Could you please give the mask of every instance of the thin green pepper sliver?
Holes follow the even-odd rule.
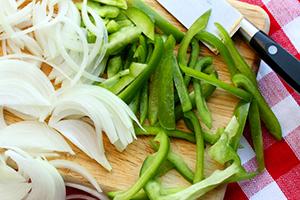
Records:
[[[110,59],[107,66],[107,74],[108,78],[111,78],[112,77],[120,71],[122,67],[122,60],[121,56],[117,56],[110,58]]]
[[[174,167],[185,179],[191,183],[192,183],[194,178],[194,174],[193,172],[186,163],[181,156],[175,153],[170,150],[167,156],[167,160],[171,163],[172,163]],[[153,148],[153,149],[157,151],[158,147],[158,146],[152,143],[151,145]]]
[[[231,79],[236,73],[237,75],[238,71],[232,58],[230,53],[227,48],[222,42],[222,41],[212,34],[206,31],[199,31],[201,32],[197,33],[195,37],[201,41],[206,43],[216,48],[220,53],[220,54],[227,65],[229,71],[231,75]]]
[[[150,17],[147,15],[142,11],[134,7],[130,7],[126,10],[126,14],[130,20],[134,22],[136,25],[136,26],[140,27],[142,31],[146,36],[152,40],[154,40],[154,24]]]
[[[118,31],[110,35],[109,35],[108,39],[109,41],[107,45],[107,50],[106,54],[109,55],[110,55],[120,52],[118,51],[125,47],[129,44],[134,42],[138,39],[142,32],[140,28],[136,27],[124,27]]]
[[[194,39],[193,39],[191,43],[191,50],[190,59],[188,65],[190,68],[194,68],[195,67],[198,60],[200,51],[200,47],[198,41]],[[188,88],[189,82],[190,84],[191,77],[189,76],[185,76],[184,78],[185,84]]]
[[[153,155],[153,159],[150,165],[144,171],[141,175],[137,182],[126,191],[118,194],[115,196],[114,200],[129,200],[145,186],[149,180],[153,178],[156,174],[160,166],[166,159],[169,152],[170,144],[170,142],[168,137],[162,130],[154,139],[155,142],[159,142],[159,148],[157,152]]]
[[[261,94],[259,90],[246,76],[241,74],[238,74],[233,77],[233,83],[239,87],[243,87],[244,88],[251,93],[256,100],[259,108],[259,110],[262,120],[270,132],[275,138],[275,139],[280,140],[282,139],[282,132],[280,124],[278,120],[271,109],[270,108],[264,98]]]
[[[191,111],[184,113],[185,118],[189,119],[192,124],[194,128],[196,141],[196,162],[195,173],[193,181],[193,183],[196,183],[204,179],[204,139],[199,121],[196,115]]]
[[[88,1],[87,4],[87,6],[94,10],[98,15],[104,18],[114,18],[118,16],[120,12],[120,9],[114,6],[104,5],[100,5],[99,3],[91,1]],[[77,4],[76,2],[76,6],[80,11],[82,8],[82,2],[78,2]]]
[[[199,115],[203,123],[209,128],[213,127],[212,126],[212,117],[207,105],[205,99],[202,95],[202,89],[201,84],[199,80],[193,79],[193,84],[194,88],[195,96],[196,107]],[[199,59],[196,65],[195,69],[199,71],[202,69],[204,64],[208,62],[212,63],[212,59],[207,57],[208,58]]]
[[[126,0],[92,0],[103,4],[104,4],[118,7],[123,9],[127,9],[127,5]]]
[[[173,55],[173,67],[174,65],[173,73],[173,77],[176,89],[181,103],[182,111],[185,112],[190,111],[192,108],[192,104],[190,100],[188,91],[184,81],[184,79],[181,72],[178,64],[175,55]]]
[[[148,80],[150,76],[158,65],[162,57],[163,51],[163,43],[162,39],[158,36],[156,36],[155,39],[155,43],[153,52],[148,64],[147,68],[143,70],[143,71],[127,88],[121,92],[118,96],[127,103],[133,98],[136,91]]]
[[[176,43],[176,42],[173,36],[171,34],[171,37],[170,35],[165,43],[165,52],[164,57],[162,60],[162,62],[160,70],[159,89],[160,87],[159,96],[159,101],[158,118],[160,125],[164,128],[168,130],[174,130],[176,126],[174,109],[175,109],[174,100],[174,96],[173,73],[173,51],[175,47]]]
[[[215,25],[217,28],[219,32],[220,37],[222,38],[224,43],[228,49],[235,64],[235,65],[240,72],[245,75],[256,85],[256,77],[254,73],[250,67],[246,62],[245,59],[244,59],[236,48],[230,36],[226,30],[221,24],[217,23],[215,23]]]
[[[244,129],[249,111],[250,103],[240,101],[238,105],[236,107],[234,112],[234,116],[235,116],[238,123],[238,127],[234,134],[230,139],[230,144],[235,151],[237,151],[238,147],[239,146],[241,137],[244,131]],[[231,132],[233,132],[232,130]]]
[[[264,160],[264,153],[263,142],[261,126],[260,119],[259,111],[258,106],[256,100],[253,100],[250,106],[249,114],[248,121],[249,119],[250,129],[251,135],[254,148],[256,154],[256,158],[258,165],[258,171],[261,172],[263,171],[265,167]]]
[[[191,143],[195,143],[195,137],[193,133],[190,133],[179,130],[165,130],[166,134],[170,137],[181,139],[191,142]],[[155,136],[160,131],[161,127],[151,126],[143,126],[144,130],[139,127],[135,127],[135,132],[137,136]]]
[[[188,30],[185,35],[180,44],[180,46],[178,50],[178,62],[180,67],[182,65],[187,66],[188,62],[187,61],[187,51],[190,44],[194,36],[200,31],[204,29],[207,25],[209,18],[211,14],[211,10],[209,10],[199,17]]]
[[[146,84],[144,86],[141,91],[140,98],[140,116],[139,120],[142,125],[147,117],[148,109],[148,82],[146,82]]]
[[[167,35],[173,35],[178,43],[183,38],[184,34],[184,33],[179,30],[178,28],[173,25],[159,14],[152,8],[145,3],[144,1],[140,0],[128,0],[128,4],[129,6],[137,8],[145,13],[154,21],[156,26],[163,32]]]

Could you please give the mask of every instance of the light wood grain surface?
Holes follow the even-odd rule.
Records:
[[[137,180],[139,171],[142,163],[146,156],[153,152],[148,143],[149,139],[142,137],[133,143],[123,152],[118,152],[109,142],[105,136],[104,139],[106,154],[113,168],[111,172],[107,171],[93,160],[89,158],[82,152],[72,145],[76,153],[76,156],[63,155],[62,158],[77,162],[88,169],[97,179],[105,191],[118,190],[123,190],[127,188]],[[219,127],[225,127],[232,116],[233,110],[239,100],[232,95],[217,89],[208,102],[209,109],[211,110],[213,117],[213,130]],[[260,28],[268,33],[269,25],[267,14],[261,8],[233,0],[229,2],[238,9],[251,21]],[[194,169],[195,157],[195,146],[187,142],[173,139],[172,142],[172,149],[183,156],[185,160],[192,169]],[[246,59],[249,64],[256,70],[258,61],[256,56],[246,43],[242,41],[238,35],[233,37],[240,52]],[[201,54],[215,57],[214,62],[220,77],[223,81],[230,82],[229,74],[225,65],[221,58],[211,53],[207,48],[201,45]],[[163,178],[163,184],[167,186],[182,186],[188,184],[178,173],[173,170]],[[146,0],[151,6],[155,7],[157,11],[163,15],[182,30],[185,30],[177,21],[154,0]],[[223,199],[226,186],[221,186],[205,195],[202,199]],[[210,159],[205,154],[205,174],[208,175],[216,169],[222,167]],[[74,181],[82,183],[86,183],[84,179],[77,174],[64,169],[62,172],[65,178]],[[5,111],[5,118],[11,123],[19,120]],[[184,129],[182,121],[177,126]]]

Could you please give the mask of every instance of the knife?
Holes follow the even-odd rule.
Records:
[[[181,23],[187,28],[191,26],[195,20],[208,10],[211,9],[212,11],[211,17],[208,23],[206,30],[217,36],[218,36],[218,32],[213,23],[218,22],[229,32],[231,36],[238,30],[254,50],[258,53],[259,57],[263,60],[277,73],[291,86],[298,92],[300,93],[300,62],[292,55],[276,42],[250,22],[236,9],[229,4],[226,0],[156,0],[166,9]]]

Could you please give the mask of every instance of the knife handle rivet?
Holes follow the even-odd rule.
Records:
[[[268,50],[269,54],[274,55],[278,52],[278,50],[276,46],[272,45],[268,47]]]

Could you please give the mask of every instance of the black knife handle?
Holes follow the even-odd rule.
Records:
[[[290,54],[283,48],[262,31],[258,31],[250,40],[250,44],[256,51],[259,55],[262,60],[263,60],[277,73],[290,85],[298,92],[300,93],[300,62],[294,56]]]

